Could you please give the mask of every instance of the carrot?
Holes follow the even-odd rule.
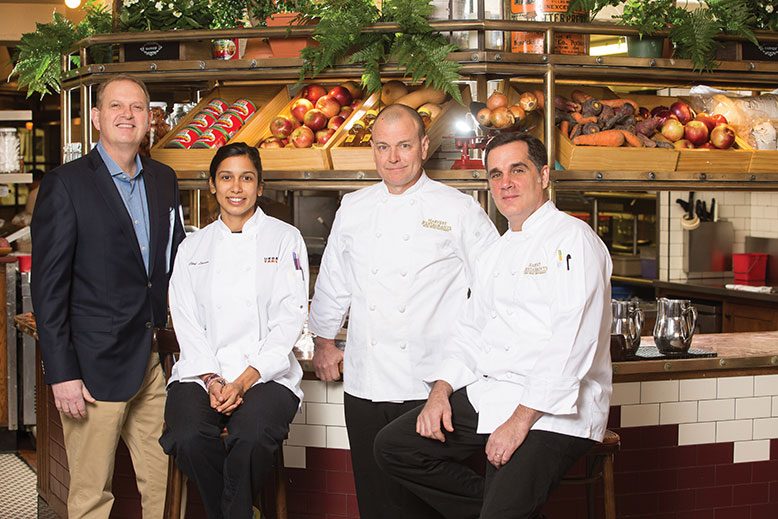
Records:
[[[569,126],[570,124],[568,120],[562,120],[560,123],[559,128],[563,135],[565,136],[569,136]]]
[[[579,90],[574,90],[571,94],[571,99],[575,102],[581,104],[585,103],[589,99],[593,96]]]
[[[625,136],[621,130],[608,130],[593,134],[579,135],[573,139],[573,145],[592,146],[618,147],[623,145],[625,141]]]
[[[584,117],[581,113],[577,112],[573,112],[569,114],[578,124],[597,123],[597,117],[595,116]]]
[[[639,107],[635,101],[628,99],[609,99],[607,100],[601,100],[601,103],[605,106],[609,106],[613,108],[620,108],[626,104],[631,105],[634,109],[634,114],[639,113]]]
[[[631,147],[643,147],[641,140],[633,133],[629,131],[623,130],[616,130],[621,132],[624,136],[626,144]]]

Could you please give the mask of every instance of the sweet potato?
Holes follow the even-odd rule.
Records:
[[[637,133],[636,135],[637,137],[643,145],[644,147],[651,148],[655,148],[657,147],[657,143],[645,135],[641,133]]]
[[[623,132],[619,130],[607,130],[594,134],[577,136],[573,140],[573,145],[590,146],[618,147],[623,145],[625,141],[625,137]]]
[[[589,99],[593,96],[579,90],[574,90],[571,94],[571,99],[575,102],[581,104],[585,103]]]
[[[656,132],[660,125],[660,119],[655,117],[651,117],[638,121],[636,124],[636,133],[641,134],[647,137],[653,136]]]
[[[417,109],[421,106],[428,103],[442,104],[446,97],[446,93],[440,90],[424,87],[425,88],[420,88],[401,97],[394,102],[397,104],[402,104],[414,109]]]
[[[606,106],[610,106],[615,109],[616,108],[622,108],[625,104],[630,105],[633,109],[633,114],[639,113],[639,108],[638,104],[634,101],[629,99],[612,99],[610,100],[601,100],[602,104]]]

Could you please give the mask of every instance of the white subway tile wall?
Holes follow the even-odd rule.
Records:
[[[763,418],[759,419],[755,419],[753,426],[753,439],[773,439],[778,438],[778,418]]]
[[[754,377],[754,396],[778,395],[778,375],[763,375]]]
[[[345,426],[345,419],[342,405],[338,404],[307,403],[307,424]]]
[[[319,447],[323,448],[326,447],[326,427],[322,425],[313,425],[291,424],[287,440],[288,445],[302,446]]]
[[[736,399],[735,404],[735,418],[738,419],[757,418],[768,417],[771,415],[771,397],[754,397],[752,398],[748,398]]]
[[[724,399],[720,400],[711,400],[699,401],[698,407],[699,411],[698,417],[699,421],[716,421],[731,420],[735,418],[735,403],[734,399]]]
[[[301,383],[301,388],[304,394],[304,402],[327,402],[327,390],[325,382],[319,381],[303,380]]]
[[[660,425],[690,423],[697,422],[698,418],[698,408],[696,400],[689,402],[668,402],[660,404]]]
[[[772,399],[772,416],[778,416],[778,396],[774,396]]]
[[[752,438],[753,420],[735,420],[733,421],[723,421],[717,422],[716,439],[717,444],[718,443],[745,440],[751,440]]]
[[[753,376],[747,376],[743,377],[726,377],[717,379],[718,385],[718,390],[717,394],[718,398],[726,398],[749,397],[753,396],[754,378]]]
[[[640,403],[641,386],[641,382],[632,382],[628,383],[619,383],[613,384],[613,391],[611,399],[611,406],[635,404]]]
[[[641,403],[650,403],[673,402],[678,401],[679,391],[679,381],[651,381],[641,383]]]
[[[344,399],[343,396],[344,393],[343,388],[343,384],[340,382],[328,382],[327,385],[327,402],[335,404],[342,404]]]
[[[295,446],[283,445],[284,466],[288,468],[306,468],[306,451],[304,446]]]
[[[659,404],[645,404],[641,405],[625,405],[621,407],[621,427],[629,427],[644,426],[659,425]]]
[[[760,440],[756,441],[736,441],[734,444],[734,463],[766,461],[770,459],[770,444],[769,440]]]
[[[346,427],[327,426],[327,448],[342,449],[350,449]]]
[[[679,389],[681,401],[692,400],[697,400],[716,399],[717,387],[716,379],[689,379],[687,380],[681,380]]]
[[[699,423],[679,424],[679,431],[678,445],[692,445],[716,443],[716,422],[704,422]]]

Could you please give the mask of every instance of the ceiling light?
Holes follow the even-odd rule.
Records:
[[[65,6],[69,8],[74,9],[78,8],[81,4],[81,0],[65,0]]]

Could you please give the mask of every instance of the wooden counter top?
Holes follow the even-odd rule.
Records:
[[[655,280],[653,284],[655,288],[661,291],[678,293],[684,295],[684,297],[703,297],[706,295],[724,298],[748,300],[750,302],[758,302],[778,304],[778,292],[768,293],[759,293],[741,290],[726,289],[725,285],[729,283],[738,283],[730,278],[725,279],[699,279],[684,281],[663,281]],[[773,289],[778,290],[774,285]]]
[[[709,334],[694,335],[692,347],[717,352],[717,357],[690,359],[669,359],[645,360],[613,363],[614,382],[619,382],[706,377],[721,377],[778,373],[778,332],[755,332],[751,333]],[[15,316],[15,324],[22,332],[31,335],[37,339],[35,320],[33,314],[27,313]],[[307,379],[315,379],[311,357],[307,356],[297,355]],[[653,345],[653,339],[650,335],[642,338],[641,345]]]

